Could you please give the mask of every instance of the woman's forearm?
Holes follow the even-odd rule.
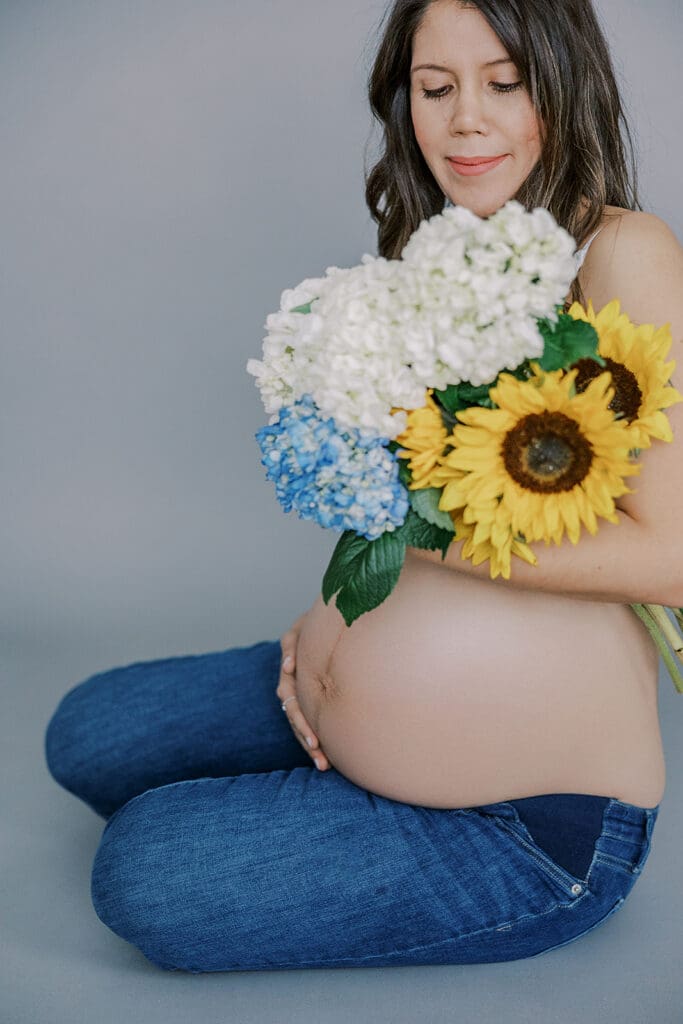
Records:
[[[675,552],[650,530],[618,509],[619,525],[601,519],[595,536],[583,530],[576,546],[565,537],[560,545],[535,542],[529,545],[538,560],[534,567],[513,554],[509,581],[500,575],[493,581],[505,586],[567,594],[578,599],[623,603],[649,603],[677,607],[683,605],[683,545],[679,543]],[[449,569],[484,579],[490,579],[490,564],[488,560],[475,567],[471,561],[462,558],[461,551],[464,541],[452,541],[444,561],[441,552],[408,547],[411,554]]]

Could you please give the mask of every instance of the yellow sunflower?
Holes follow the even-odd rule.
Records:
[[[565,531],[574,545],[578,543],[581,521],[593,535],[597,532],[596,514],[618,524],[613,498],[632,492],[621,478],[640,473],[642,466],[629,461],[631,435],[624,419],[615,419],[609,405],[615,393],[608,371],[589,382],[583,392],[575,393],[574,383],[579,369],[544,373],[536,363],[531,364],[533,376],[525,382],[503,372],[489,394],[497,408],[472,407],[456,414],[459,421],[448,441],[454,446],[431,475],[434,485],[444,485],[438,508],[451,511],[462,509],[463,523],[473,523],[472,544],[490,544],[502,558],[516,540],[528,543],[538,540],[560,544]]]
[[[539,561],[528,545],[513,536],[512,531],[508,529],[502,544],[497,548],[488,537],[477,542],[475,539],[476,525],[466,521],[463,512],[450,512],[454,524],[456,541],[465,540],[460,553],[463,559],[471,559],[473,565],[477,566],[488,559],[490,563],[490,575],[493,580],[499,575],[510,580],[511,562],[512,555],[516,555],[533,566]]]
[[[429,487],[441,487],[439,472],[439,461],[449,448],[447,444],[448,432],[444,426],[439,407],[432,398],[433,389],[428,389],[426,406],[409,411],[407,429],[395,439],[406,449],[396,451],[397,457],[410,459],[409,466],[413,475],[409,487],[414,490]],[[465,540],[461,553],[463,558],[471,558],[475,566],[490,558],[492,579],[500,574],[510,579],[510,554],[516,554],[532,564],[538,563],[536,557],[527,545],[512,537],[498,550],[487,540],[480,541],[474,539],[475,526],[463,520],[463,514],[451,513],[455,531],[454,540]],[[448,479],[453,480],[453,470],[448,473]],[[456,475],[463,478],[466,474],[463,470]]]
[[[471,559],[473,565],[477,566],[488,559],[490,563],[490,575],[493,580],[499,575],[510,578],[512,554],[516,554],[532,565],[538,564],[536,557],[528,546],[519,538],[514,536],[510,528],[509,511],[501,506],[497,498],[479,504],[476,513],[460,498],[457,483],[468,475],[467,471],[455,468],[443,455],[428,477],[428,486],[442,489],[438,508],[449,512],[455,529],[454,541],[464,540],[461,552],[462,559]]]
[[[611,372],[615,395],[610,405],[615,415],[622,414],[629,426],[629,442],[632,449],[645,449],[650,447],[652,437],[665,441],[673,441],[673,435],[668,419],[663,410],[683,400],[683,396],[674,388],[667,385],[676,366],[676,361],[664,362],[673,341],[669,323],[657,329],[651,324],[636,325],[620,309],[620,302],[616,298],[605,306],[596,314],[590,299],[587,310],[575,301],[568,311],[573,318],[588,321],[596,329],[599,339],[598,352],[606,360],[606,367],[602,368],[593,360],[586,358],[578,360],[573,366],[579,370],[576,382],[576,391],[583,391],[588,381],[607,370]]]
[[[408,465],[412,475],[411,489],[420,489],[432,486],[428,481],[431,473],[447,445],[448,432],[443,422],[439,407],[432,397],[433,389],[429,389],[426,394],[426,406],[408,411],[406,429],[394,440],[403,447],[395,452],[398,458],[409,459]]]

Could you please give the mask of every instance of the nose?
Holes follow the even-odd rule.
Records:
[[[450,129],[453,134],[474,133],[486,134],[488,129],[485,105],[485,101],[480,88],[476,85],[464,85],[461,89],[451,113],[450,124]]]

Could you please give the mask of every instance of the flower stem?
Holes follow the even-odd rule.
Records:
[[[661,605],[648,604],[648,609],[657,622],[668,643],[676,654],[679,660],[683,661],[683,636],[678,628],[678,624],[674,625],[668,617],[666,608]]]
[[[630,606],[646,627],[657,647],[665,663],[677,692],[683,693],[683,680],[677,664],[670,650],[664,634],[657,619],[652,613],[652,605],[644,604],[631,604]]]

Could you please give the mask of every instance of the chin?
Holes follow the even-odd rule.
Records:
[[[455,204],[466,208],[480,218],[485,220],[499,209],[501,204],[474,202],[470,199],[458,198],[451,197],[451,201]]]
[[[485,219],[494,214],[504,203],[489,204],[475,204],[471,210],[480,218]]]
[[[474,197],[460,197],[450,196],[451,200],[454,204],[464,206],[477,216],[484,219],[492,215],[503,206],[512,198],[515,193],[513,192],[508,195],[478,199]]]

